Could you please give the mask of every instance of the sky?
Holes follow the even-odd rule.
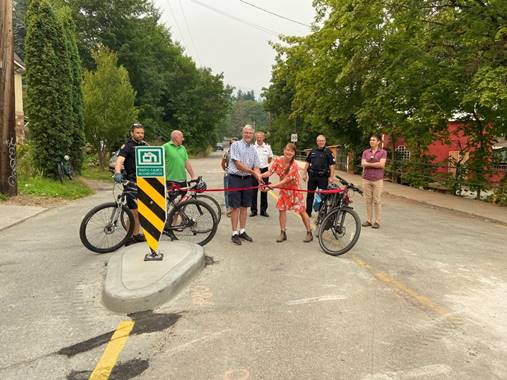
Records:
[[[153,0],[162,13],[161,21],[170,28],[174,40],[178,41],[185,49],[185,53],[193,58],[197,65],[209,67],[215,74],[224,73],[224,82],[242,90],[253,90],[258,97],[262,88],[269,85],[271,74],[271,68],[274,62],[275,53],[268,41],[278,41],[278,34],[303,36],[309,33],[309,27],[279,18],[248,5],[239,0]],[[249,3],[294,20],[309,26],[314,19],[314,11],[311,0],[244,0]],[[229,15],[224,17],[223,12]]]

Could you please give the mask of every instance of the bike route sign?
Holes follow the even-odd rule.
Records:
[[[150,253],[145,256],[145,261],[158,261],[163,259],[163,254],[158,251],[159,242],[165,225],[167,208],[165,178],[165,159],[164,150],[162,147],[143,146],[135,148],[136,166],[137,201],[140,224],[143,230],[145,239]]]
[[[164,149],[160,147],[145,146],[135,147],[136,161],[136,173],[137,177],[149,178],[160,177],[165,177]]]

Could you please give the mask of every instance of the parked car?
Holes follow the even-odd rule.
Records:
[[[222,151],[224,150],[223,143],[217,143],[216,146],[216,151]]]

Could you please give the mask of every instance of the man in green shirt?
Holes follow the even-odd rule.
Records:
[[[184,140],[184,137],[182,132],[178,130],[174,130],[171,134],[171,141],[163,145],[165,153],[166,173],[166,181],[168,190],[175,185],[179,187],[186,187],[187,171],[192,180],[196,178],[185,147],[182,144]]]

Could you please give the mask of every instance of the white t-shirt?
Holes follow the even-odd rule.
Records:
[[[269,167],[269,158],[273,158],[273,153],[271,148],[269,144],[264,143],[261,145],[256,144],[255,142],[254,147],[258,155],[260,163],[260,168],[263,169]]]

